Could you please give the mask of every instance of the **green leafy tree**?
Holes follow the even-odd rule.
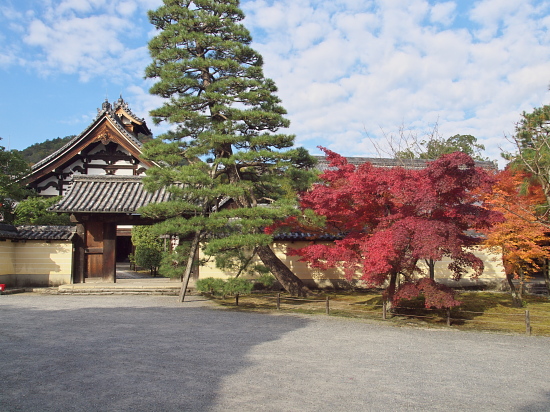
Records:
[[[29,172],[29,168],[27,163],[17,150],[6,150],[5,146],[0,146],[0,220],[9,223],[13,223],[14,219],[14,211],[16,202],[24,198],[29,192],[24,188],[23,179]]]
[[[485,161],[488,159],[481,154],[485,149],[484,145],[477,143],[477,138],[471,135],[463,135],[457,134],[446,139],[440,138],[435,138],[427,140],[421,143],[426,150],[418,156],[422,159],[437,159],[443,155],[459,151],[467,154],[475,160],[481,161]]]
[[[427,139],[423,140],[412,138],[408,140],[405,148],[395,153],[395,157],[405,159],[437,159],[443,155],[458,152],[462,152],[467,154],[475,160],[480,161],[484,161],[489,160],[481,154],[485,149],[484,145],[477,143],[477,138],[471,135],[465,135],[457,134],[446,139],[438,135],[437,130],[435,130]]]
[[[264,233],[263,228],[294,213],[295,196],[288,194],[309,180],[311,175],[304,169],[312,165],[312,159],[304,149],[292,149],[295,136],[277,133],[278,129],[287,127],[289,122],[282,116],[286,113],[275,93],[277,89],[273,81],[264,77],[262,56],[250,47],[251,35],[240,22],[245,18],[237,0],[164,0],[164,5],[149,13],[150,20],[159,32],[148,44],[153,61],[146,69],[146,77],[156,80],[150,92],[166,99],[161,107],[150,112],[156,123],[164,122],[174,125],[171,130],[148,143],[145,154],[161,166],[149,170],[145,186],[151,190],[163,188],[171,192],[173,201],[148,207],[143,213],[148,216],[167,219],[156,227],[159,232],[193,237],[189,258],[191,262],[201,241],[208,239],[204,251],[207,255],[233,254],[240,249],[253,250],[286,290],[295,295],[305,295],[310,291],[277,257],[271,248],[272,236]],[[186,265],[186,279],[189,275],[190,265]]]
[[[58,202],[62,198],[59,196],[53,197],[33,196],[19,202],[15,209],[15,218],[14,223],[17,225],[71,225],[70,218],[67,214],[59,214],[48,211],[49,207]]]
[[[163,242],[150,226],[134,226],[132,229],[132,243],[135,247],[134,260],[136,265],[144,268],[148,268],[153,276],[157,274],[163,255],[164,246]]]
[[[156,276],[162,259],[162,252],[152,247],[146,246],[141,245],[136,247],[134,257],[136,265],[144,268],[148,268],[152,276]]]

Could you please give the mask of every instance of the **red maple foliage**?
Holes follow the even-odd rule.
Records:
[[[450,268],[455,279],[459,279],[471,268],[477,277],[483,270],[483,262],[467,249],[480,241],[473,232],[490,226],[501,218],[500,213],[486,209],[481,204],[473,189],[481,188],[489,191],[492,183],[491,175],[476,167],[471,157],[461,152],[452,153],[429,163],[425,169],[380,168],[368,163],[357,166],[348,163],[345,158],[325,148],[320,148],[325,152],[330,163],[329,169],[320,176],[321,183],[316,185],[308,192],[302,194],[300,200],[302,211],[310,209],[324,218],[324,226],[318,230],[340,235],[341,239],[329,244],[312,244],[299,249],[289,250],[290,254],[299,255],[313,267],[323,269],[342,267],[348,279],[359,275],[370,286],[380,286],[389,281],[386,291],[387,299],[393,301],[398,275],[404,276],[406,282],[413,282],[422,271],[417,263],[422,260],[440,261],[444,256],[451,258]],[[423,287],[423,294],[429,294],[432,289]],[[440,306],[441,300],[433,306]],[[432,302],[428,296],[426,302]]]
[[[394,301],[398,304],[406,300],[410,300],[420,296],[424,296],[424,303],[426,308],[448,308],[461,305],[461,302],[455,298],[455,293],[453,289],[444,285],[436,283],[435,281],[429,278],[423,278],[413,282],[405,282],[394,295]]]

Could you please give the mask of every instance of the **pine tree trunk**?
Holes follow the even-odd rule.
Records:
[[[285,290],[293,296],[307,296],[312,293],[310,289],[280,260],[269,246],[257,246],[257,254],[265,266],[269,269]]]
[[[200,241],[203,233],[202,231],[196,231],[190,248],[188,260],[183,277],[182,281],[182,285],[179,296],[180,302],[184,302],[185,296],[192,270],[195,257],[198,250]]]

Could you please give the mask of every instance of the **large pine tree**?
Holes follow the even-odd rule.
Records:
[[[194,234],[191,254],[200,242],[208,239],[204,253],[215,256],[241,256],[243,250],[256,254],[288,292],[295,295],[305,295],[310,291],[276,256],[271,248],[272,237],[263,232],[264,227],[294,212],[292,192],[300,182],[308,182],[307,172],[302,167],[311,165],[311,159],[304,149],[292,149],[295,136],[277,133],[278,129],[287,127],[289,122],[282,116],[286,113],[275,93],[277,89],[273,81],[264,77],[262,56],[250,47],[251,37],[247,29],[240,23],[244,16],[237,0],[164,0],[164,5],[149,13],[150,20],[159,32],[148,44],[153,62],[146,68],[146,77],[156,80],[150,92],[166,99],[163,105],[150,113],[156,123],[165,122],[174,126],[169,132],[159,136],[147,145],[146,155],[160,166],[148,171],[147,186],[151,189],[165,188],[173,193],[173,202],[151,206],[145,213],[151,216],[167,218],[157,228],[159,232],[182,235]]]

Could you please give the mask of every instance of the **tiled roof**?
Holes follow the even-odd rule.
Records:
[[[4,224],[0,223],[0,239],[18,239],[19,235],[15,226],[7,224]]]
[[[73,226],[34,226],[26,225],[24,226],[17,226],[17,230],[19,234],[19,239],[34,240],[70,240],[76,232],[76,228]]]
[[[76,230],[75,226],[45,226],[47,225],[40,226],[28,225],[16,226],[4,224],[0,224],[0,239],[27,240],[70,240],[73,236]]]
[[[400,159],[380,158],[358,157],[346,157],[347,162],[356,166],[369,162],[376,167],[402,167],[408,169],[422,169],[426,168],[428,162],[433,160],[419,159]],[[325,156],[314,156],[318,162],[315,168],[323,172],[329,168],[329,162]],[[477,167],[481,167],[489,170],[496,169],[496,164],[490,161],[476,161],[475,163]]]
[[[163,189],[152,193],[144,190],[141,176],[126,176],[104,175],[98,176],[82,175],[74,177],[66,195],[56,204],[49,209],[54,212],[81,213],[91,212],[98,213],[136,213],[137,209],[151,203],[161,203],[169,200],[170,194]]]
[[[122,107],[130,114],[140,120],[143,121],[132,113],[127,104],[120,98],[113,106],[107,101],[104,102],[101,109],[99,109],[96,117],[86,129],[80,134],[72,139],[62,147],[56,151],[32,166],[31,169],[33,171],[37,170],[41,167],[57,157],[78,143],[83,137],[87,135],[90,130],[97,122],[104,115],[110,119],[112,124],[138,148],[142,148],[142,143],[131,133],[126,130],[118,118],[115,114],[115,110],[120,107]]]
[[[381,158],[359,157],[345,157],[348,163],[357,166],[368,162],[377,167],[397,167],[399,166],[411,169],[422,169],[426,167],[427,160],[421,159],[397,159]],[[314,156],[318,161],[316,168],[321,171],[324,171],[328,169],[329,163],[328,159],[324,156]]]
[[[275,241],[304,241],[308,240],[310,241],[315,240],[328,241],[332,241],[344,238],[341,236],[329,234],[316,234],[297,232],[287,232],[285,233],[281,233],[277,234],[273,237]]]

